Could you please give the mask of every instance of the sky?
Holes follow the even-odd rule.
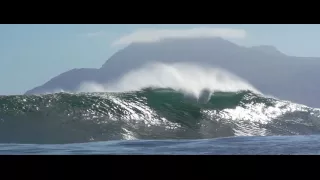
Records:
[[[182,38],[186,37],[213,36],[220,36],[240,45],[248,46],[261,45],[272,45],[282,52],[288,55],[311,57],[320,57],[320,25],[313,24],[307,25],[289,25],[285,24],[281,25],[265,24],[224,24],[220,25],[200,24],[189,25],[173,24],[144,24],[140,25],[136,24],[99,24],[95,25],[91,24],[33,24],[26,24],[22,25],[18,24],[0,24],[0,95],[7,95],[22,94],[26,91],[35,87],[43,84],[52,78],[66,71],[76,68],[99,68],[111,56],[117,51],[132,42],[152,42],[167,37],[175,37]]]

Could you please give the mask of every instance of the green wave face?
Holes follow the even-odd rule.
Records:
[[[180,92],[169,89],[148,89],[125,93],[92,93],[72,94],[62,93],[37,96],[0,96],[0,143],[76,143],[92,141],[126,140],[135,139],[195,139],[237,136],[297,135],[316,134],[320,132],[319,125],[319,110],[285,101],[264,97],[249,91],[240,91],[236,93],[226,92],[216,92],[212,94],[204,92],[202,96],[198,99]]]

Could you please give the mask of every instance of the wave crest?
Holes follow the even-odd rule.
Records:
[[[92,82],[85,82],[79,87],[78,92],[122,92],[135,91],[150,87],[157,88],[169,88],[189,94],[199,98],[205,89],[206,90],[212,93],[217,91],[230,92],[236,92],[242,90],[249,90],[256,93],[261,94],[257,89],[241,78],[221,68],[208,68],[189,63],[178,63],[172,64],[152,63],[140,68],[129,72],[114,83],[104,84],[99,84]]]

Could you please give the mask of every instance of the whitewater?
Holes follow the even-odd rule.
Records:
[[[271,95],[265,95],[244,79],[221,68],[204,67],[189,63],[164,64],[160,63],[151,63],[127,73],[119,79],[103,84],[92,82],[83,82],[75,92],[69,92],[59,89],[39,95],[0,96],[0,154],[136,154],[318,154],[319,152],[320,110],[285,100],[281,100]]]
[[[211,92],[217,91],[228,92],[236,92],[242,90],[249,90],[256,93],[260,93],[257,89],[244,80],[221,68],[208,68],[191,63],[179,63],[167,64],[154,62],[156,63],[151,63],[139,69],[133,70],[125,75],[114,83],[106,84],[103,85],[94,83],[86,82],[80,86],[78,92],[120,92],[137,91],[146,88],[169,88],[186,93],[198,98],[204,89],[208,90]]]

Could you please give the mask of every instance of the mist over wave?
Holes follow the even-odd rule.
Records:
[[[253,92],[261,94],[257,89],[244,80],[229,72],[220,68],[208,68],[189,63],[177,63],[171,64],[155,63],[151,63],[127,73],[121,78],[114,83],[106,84],[99,84],[92,82],[84,82],[79,88],[78,92],[122,92],[135,91],[147,88],[169,88],[192,95],[198,99],[203,92],[203,90],[209,91],[210,93],[218,91],[225,92],[236,92],[242,90],[249,90]]]

